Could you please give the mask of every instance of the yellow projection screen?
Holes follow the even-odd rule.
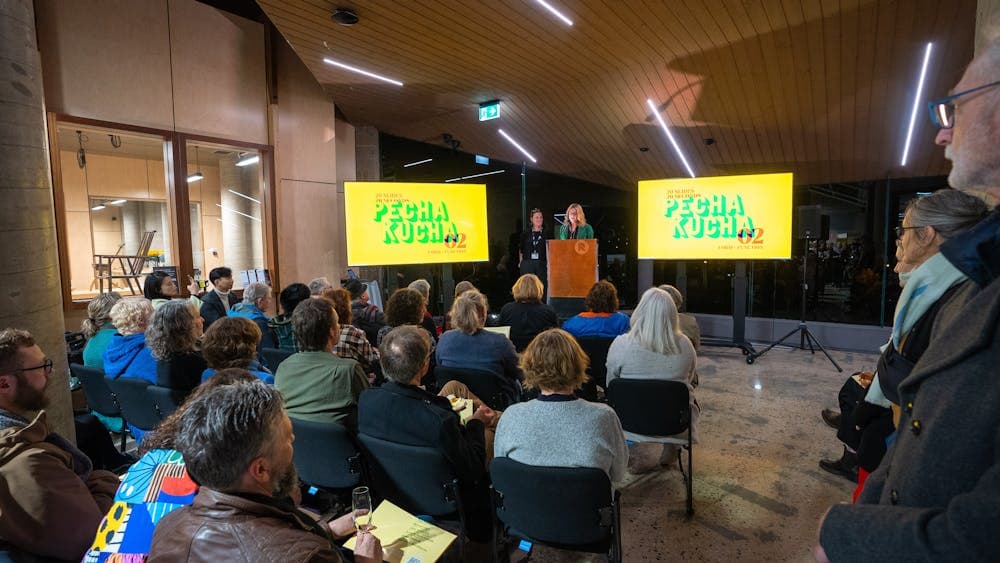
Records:
[[[488,239],[485,184],[368,182],[345,182],[345,200],[348,265],[355,266],[467,262],[488,260]]]
[[[640,181],[638,185],[638,258],[645,259],[787,259],[791,257],[792,173],[653,180]]]

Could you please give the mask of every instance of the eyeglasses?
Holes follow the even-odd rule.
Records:
[[[992,83],[964,91],[936,100],[928,102],[931,120],[934,125],[942,129],[949,129],[954,127],[955,104],[950,102],[960,97],[996,86],[1000,84],[1000,80]]]
[[[15,373],[21,373],[40,369],[44,369],[45,376],[52,374],[54,363],[52,359],[46,359],[43,364],[37,366],[26,368],[21,368],[15,371]]]
[[[896,238],[901,239],[905,230],[912,229],[916,229],[923,228],[923,226],[909,226],[911,227],[896,226],[895,229]]]

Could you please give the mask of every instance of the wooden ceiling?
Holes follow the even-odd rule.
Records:
[[[645,101],[650,97],[661,110],[697,176],[793,171],[799,185],[947,174],[949,169],[921,103],[907,167],[899,165],[925,44],[934,41],[923,99],[944,96],[972,58],[976,0],[548,0],[574,21],[572,28],[563,24],[533,0],[385,0],[336,3],[323,0],[257,0],[260,6],[351,122],[410,139],[441,144],[443,132],[461,141],[461,149],[513,162],[523,159],[496,131],[503,127],[539,160],[533,167],[630,190],[639,179],[687,176]],[[325,56],[403,81],[401,88],[324,64]],[[501,120],[478,122],[477,104],[494,99],[502,100]],[[334,7],[353,7],[361,21],[352,27],[337,25],[330,17]]]

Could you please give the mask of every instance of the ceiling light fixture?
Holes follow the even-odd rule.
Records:
[[[118,199],[107,202],[111,205],[121,205],[127,202],[127,199]]]
[[[430,158],[406,164],[403,165],[403,167],[409,167],[416,166],[422,164],[431,162],[434,159]]]
[[[329,58],[323,58],[324,63],[376,79],[398,86],[404,86],[402,82],[377,74],[343,63],[334,60]]]
[[[187,180],[188,183],[193,183],[204,179],[204,175],[200,172],[200,168],[199,147],[195,146],[196,150],[196,172],[188,177]]]
[[[102,204],[99,204],[92,207],[91,208],[92,211],[97,211],[102,210],[106,208],[106,206]]]
[[[459,177],[445,180],[446,183],[451,182],[468,179],[498,174],[506,172],[504,170],[498,170],[489,172]]]
[[[510,136],[501,129],[498,129],[498,133],[514,146],[529,159],[534,163],[537,163],[537,160],[525,149],[516,141]]]
[[[242,158],[235,163],[235,166],[241,167],[250,165],[258,163],[260,159],[259,155],[253,154],[242,155]]]
[[[241,197],[251,201],[259,205],[261,204],[261,201],[242,193],[236,191],[232,189],[227,189],[227,191]]]
[[[564,22],[567,26],[573,26],[573,21],[571,20],[554,7],[544,0],[536,0],[537,3]]]
[[[920,103],[928,65],[932,49],[933,43],[927,43],[925,50],[924,58],[914,99],[905,143],[901,161],[901,166],[906,166],[912,136]]]
[[[662,116],[651,99],[647,99],[647,104],[653,113],[674,149],[689,174],[693,178],[696,176],[687,161],[683,153]]]

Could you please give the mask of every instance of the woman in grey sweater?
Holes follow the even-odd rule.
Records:
[[[671,296],[661,288],[651,288],[644,293],[630,320],[631,327],[629,332],[615,338],[610,347],[607,358],[607,380],[609,384],[615,378],[651,379],[683,381],[689,387],[692,416],[691,422],[693,441],[697,442],[697,421],[700,408],[695,400],[693,382],[695,375],[696,354],[692,343],[680,330],[677,309]],[[686,436],[649,436],[626,433],[626,439],[636,443],[648,442],[664,444],[662,449],[645,447],[639,444],[633,447],[634,460],[631,468],[634,473],[642,473],[654,469],[658,463],[667,466],[676,456],[678,444],[686,443]],[[660,459],[646,460],[645,450],[656,449]]]
[[[549,329],[536,337],[522,354],[520,364],[525,376],[524,385],[541,390],[538,399],[512,405],[505,411],[498,424],[494,446],[495,457],[507,457],[524,464],[549,467],[592,467],[605,471],[614,483],[624,478],[628,460],[628,452],[620,422],[615,412],[607,405],[588,402],[575,396],[574,392],[586,379],[587,356],[570,334],[560,329]]]

